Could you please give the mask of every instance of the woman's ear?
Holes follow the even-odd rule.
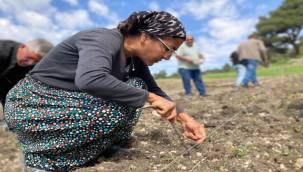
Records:
[[[145,33],[141,33],[140,38],[140,44],[143,45],[150,39],[150,36],[149,35]]]

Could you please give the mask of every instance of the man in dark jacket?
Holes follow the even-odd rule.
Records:
[[[4,106],[6,95],[11,88],[20,80],[25,77],[26,73],[40,60],[53,46],[49,41],[42,39],[37,39],[24,44],[17,42],[9,40],[0,40],[0,96],[1,102]]]

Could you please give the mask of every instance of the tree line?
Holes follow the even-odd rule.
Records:
[[[266,16],[259,17],[259,21],[256,25],[256,32],[259,38],[263,40],[265,44],[268,49],[269,56],[269,60],[273,62],[278,60],[280,57],[287,58],[297,58],[302,53],[300,49],[303,49],[303,37],[301,33],[303,25],[303,0],[284,0],[281,6],[275,10],[271,12]],[[161,71],[153,75],[157,79],[161,78],[174,77],[178,77],[178,73],[174,73],[170,75],[167,74],[165,70],[161,70]],[[225,72],[233,70],[232,66],[227,64],[221,69],[216,69],[205,71],[205,73],[212,73]]]
[[[300,46],[302,46],[302,37],[301,33],[303,24],[303,0],[284,0],[281,6],[275,10],[270,12],[268,16],[261,16],[256,26],[256,30],[258,35],[264,42],[270,51],[269,52],[271,56],[269,56],[273,58],[276,57],[272,54],[285,54],[289,57],[299,57],[300,51]]]

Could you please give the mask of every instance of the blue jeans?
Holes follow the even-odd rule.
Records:
[[[244,78],[246,73],[246,69],[244,65],[240,64],[236,64],[234,67],[236,71],[237,75],[237,79],[235,84],[237,87],[241,86],[241,84]]]
[[[185,90],[185,95],[191,95],[192,93],[190,80],[193,79],[195,85],[200,94],[200,95],[204,96],[205,94],[205,89],[201,75],[201,73],[200,69],[186,69],[180,68],[179,71],[179,75],[180,73],[183,82],[183,86]]]
[[[247,59],[245,61],[246,65],[246,69],[247,71],[244,78],[242,82],[242,85],[246,87],[246,85],[247,87],[250,81],[255,85],[258,85],[257,77],[256,73],[257,65],[258,67],[258,62],[257,60]]]

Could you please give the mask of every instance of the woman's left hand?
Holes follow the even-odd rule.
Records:
[[[185,113],[180,113],[178,116],[179,119],[177,120],[182,124],[184,131],[184,136],[197,142],[198,143],[202,143],[206,138],[206,132],[204,126],[202,125],[189,115]]]

